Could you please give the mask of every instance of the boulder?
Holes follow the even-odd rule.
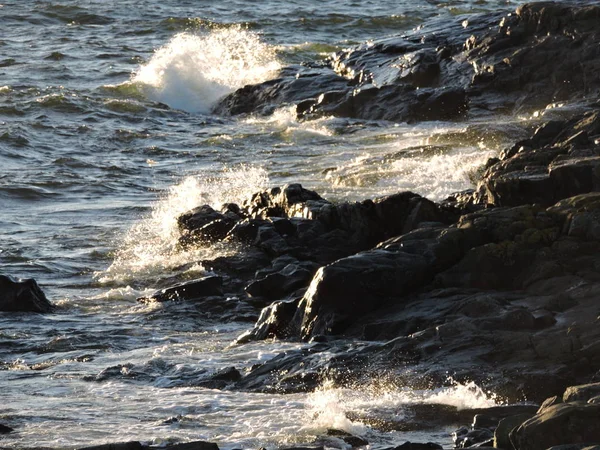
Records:
[[[526,421],[510,434],[510,439],[518,450],[545,450],[551,447],[566,444],[582,444],[600,442],[600,405],[575,402],[558,404],[547,408],[541,413]]]
[[[223,286],[223,278],[218,276],[209,276],[200,279],[182,283],[157,291],[149,297],[143,297],[136,299],[141,302],[151,302],[184,301],[196,300],[207,297],[223,295],[222,284]]]
[[[494,447],[497,448],[509,450],[513,449],[513,445],[510,439],[510,434],[511,432],[533,416],[532,414],[517,414],[501,419],[499,422],[494,432]]]
[[[583,401],[586,402],[595,397],[600,395],[600,383],[593,383],[589,384],[568,387],[563,395],[563,402]]]
[[[45,313],[52,312],[54,308],[38,285],[36,281],[32,279],[25,279],[15,278],[4,275],[0,275],[0,311],[7,312],[32,312]]]

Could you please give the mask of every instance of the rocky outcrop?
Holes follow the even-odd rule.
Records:
[[[596,108],[569,120],[549,122],[539,128],[531,138],[519,142],[502,153],[498,162],[491,165],[484,173],[475,196],[475,202],[500,206],[511,206],[536,203],[549,206],[565,198],[600,189],[600,111]]]
[[[34,279],[18,279],[4,275],[0,275],[0,311],[9,312],[30,312],[47,313],[53,311],[53,306],[48,300]]]
[[[600,5],[577,5],[555,2],[537,2],[521,5],[514,13],[462,17],[451,23],[433,21],[408,34],[358,46],[337,53],[328,62],[285,68],[278,78],[258,85],[246,86],[224,98],[215,111],[224,114],[256,113],[269,114],[276,108],[285,105],[297,105],[298,116],[332,115],[373,120],[412,121],[457,119],[475,114],[531,111],[556,102],[582,99],[597,92],[600,84],[597,74],[600,69],[600,51],[597,45],[600,25]]]
[[[580,402],[571,402],[550,406],[512,431],[510,435],[511,441],[518,450],[540,450],[562,445],[580,444],[586,447],[600,444],[600,405]]]

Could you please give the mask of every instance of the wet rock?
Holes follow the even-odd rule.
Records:
[[[175,444],[169,445],[165,447],[160,448],[165,448],[169,450],[219,450],[218,445],[214,443],[203,441],[194,441],[192,442]],[[155,448],[159,448],[157,447],[149,447],[150,449]]]
[[[327,436],[330,436],[340,438],[344,442],[349,445],[353,448],[362,447],[369,445],[369,442],[362,438],[351,434],[342,430],[334,429],[327,429]]]
[[[344,50],[331,57],[329,67],[295,66],[282,70],[279,78],[257,85],[244,87],[224,98],[216,108],[216,112],[223,114],[256,113],[269,114],[279,106],[296,104],[299,117],[330,115],[378,120],[411,121],[461,118],[467,109],[473,114],[487,114],[491,111],[515,112],[545,107],[548,103],[585,98],[600,87],[596,74],[600,68],[600,53],[596,31],[600,23],[600,7],[595,5],[536,2],[522,5],[512,14],[471,15],[465,26],[462,17],[453,22],[432,21],[415,31]],[[549,126],[537,134],[538,143],[546,143],[557,135],[553,126]],[[572,143],[583,141],[583,135]]]
[[[242,374],[234,367],[228,367],[223,369],[222,369],[210,376],[197,381],[192,383],[194,386],[198,386],[203,387],[209,389],[223,389],[232,384],[238,381],[242,378]]]
[[[600,442],[600,426],[599,428],[600,405],[580,403],[563,403],[547,408],[541,413],[526,421],[510,434],[510,439],[519,450],[540,450],[563,444],[582,444]]]
[[[466,448],[475,446],[476,444],[487,443],[493,436],[493,432],[488,429],[473,429],[464,434],[458,435],[454,442],[456,448]]]
[[[210,276],[199,279],[179,284],[156,292],[149,297],[143,297],[136,299],[141,302],[148,302],[153,301],[157,302],[178,301],[189,301],[214,296],[219,296],[223,294],[223,281],[222,277],[216,276]]]
[[[592,398],[600,395],[600,383],[592,383],[588,384],[568,387],[563,395],[563,402],[583,401],[587,402]]]
[[[324,380],[328,373],[327,368],[323,363],[322,352],[331,348],[326,344],[316,344],[310,347],[279,354],[270,360],[255,366],[234,385],[235,389],[247,390],[261,392],[289,393],[310,392],[317,388]]]
[[[53,306],[48,300],[34,279],[19,279],[4,275],[0,275],[0,311],[7,312],[30,312],[47,313],[53,311]]]
[[[512,449],[513,447],[510,437],[511,432],[533,416],[532,414],[517,414],[501,419],[498,424],[494,432],[494,442],[493,446],[496,448],[508,449]]]
[[[15,430],[14,429],[6,425],[2,424],[0,424],[0,434],[6,434],[10,433]]]
[[[545,410],[545,409],[549,407],[557,404],[562,403],[562,398],[558,396],[553,396],[544,400],[540,406],[537,412],[538,414]]]
[[[270,338],[278,338],[283,339],[295,336],[296,332],[296,328],[291,323],[297,310],[300,298],[288,301],[278,301],[273,303],[262,310],[259,318],[254,327],[241,335],[236,339],[236,343],[241,344],[254,340],[262,340]]]
[[[177,222],[181,230],[196,230],[216,220],[223,220],[224,218],[223,214],[214,210],[210,205],[203,205],[183,214],[177,218]]]
[[[563,444],[565,445],[560,445],[551,447],[547,450],[584,450],[582,449],[591,450],[600,450],[600,445],[596,444]]]
[[[444,447],[438,444],[429,442],[427,443],[413,443],[408,441],[392,449],[394,450],[440,450]]]
[[[130,442],[118,443],[106,444],[94,446],[80,448],[77,450],[142,450],[147,448],[137,441],[132,441]]]
[[[279,271],[275,273],[270,274],[263,278],[257,280],[248,285],[245,290],[251,296],[261,296],[272,300],[284,297],[300,288],[308,286],[314,274],[314,270],[307,269],[297,264],[289,264]]]
[[[596,141],[586,136],[600,134],[600,111],[590,111],[579,115],[570,121],[560,122],[552,122],[539,130],[529,139],[516,144],[512,149],[503,153],[500,160],[485,171],[478,187],[476,196],[480,202],[511,206],[528,203],[538,203],[546,206],[550,206],[562,199],[600,190],[598,174],[600,147]],[[581,220],[590,220],[588,216],[582,216]]]

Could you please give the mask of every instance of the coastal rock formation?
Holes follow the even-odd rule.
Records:
[[[600,291],[600,77],[600,6],[538,2],[523,5],[510,15],[470,16],[452,23],[431,23],[415,32],[340,51],[327,62],[284,68],[278,79],[244,87],[224,98],[215,111],[230,114],[253,113],[269,114],[282,105],[295,105],[299,116],[308,118],[323,115],[399,121],[433,120],[527,112],[558,102],[569,102],[570,107],[485,164],[475,189],[458,193],[437,204],[410,191],[359,202],[333,203],[296,183],[259,192],[241,204],[201,205],[178,218],[181,248],[234,242],[240,253],[200,262],[214,274],[207,278],[168,287],[143,301],[184,300],[215,316],[257,321],[254,327],[238,338],[238,345],[256,339],[278,338],[313,342],[312,346],[275,357],[230,380],[207,380],[228,388],[288,392],[314,389],[325,379],[340,383],[359,382],[381,373],[414,387],[444,383],[449,373],[457,380],[478,380],[508,400],[541,400],[571,384],[592,382],[600,369],[597,296]],[[460,439],[463,446],[490,434],[467,431]]]
[[[337,53],[326,63],[289,67],[281,71],[279,78],[261,84],[246,86],[225,97],[215,109],[216,113],[227,114],[253,113],[267,114],[284,105],[296,105],[299,117],[326,115],[374,120],[412,121],[459,119],[468,114],[487,114],[491,112],[522,112],[542,108],[551,103],[584,99],[598,91],[600,84],[597,74],[600,70],[600,50],[597,45],[600,26],[600,5],[577,5],[555,2],[537,2],[522,5],[514,13],[506,15],[473,15],[448,23],[433,22],[406,35],[389,38],[351,48]]]
[[[449,369],[455,378],[482,381],[508,399],[542,399],[572,383],[589,383],[600,367],[597,351],[596,296],[600,289],[600,232],[597,225],[600,214],[600,183],[596,182],[595,159],[599,153],[598,103],[588,102],[570,119],[551,121],[488,163],[475,190],[457,194],[438,204],[409,192],[363,202],[334,204],[296,184],[257,193],[242,205],[225,205],[220,212],[204,206],[181,217],[182,240],[205,246],[215,239],[197,240],[198,231],[217,223],[227,223],[228,232],[220,239],[244,244],[245,251],[235,257],[203,262],[223,279],[223,295],[254,306],[264,306],[253,329],[238,338],[238,343],[267,338],[295,339],[319,342],[308,352],[290,353],[251,370],[233,385],[238,389],[290,391],[313,389],[326,378],[341,382],[365,379],[378,372],[392,373],[400,381],[407,367],[412,367],[410,384],[443,383]],[[351,337],[374,343],[343,347],[335,339]],[[325,362],[317,355],[325,350],[335,353]]]
[[[16,279],[12,277],[4,275],[0,275],[0,311],[9,312],[34,312],[45,313],[52,312],[53,307],[34,279]]]

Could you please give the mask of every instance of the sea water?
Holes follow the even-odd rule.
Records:
[[[457,0],[447,1],[278,1],[105,0],[7,1],[0,3],[0,267],[2,273],[37,280],[57,308],[56,314],[0,314],[0,421],[16,429],[14,433],[0,437],[0,447],[71,447],[130,440],[156,444],[204,439],[226,448],[279,447],[310,442],[333,427],[366,437],[375,446],[395,445],[409,439],[450,443],[449,429],[422,433],[383,432],[351,418],[378,409],[401,418],[406,404],[431,402],[469,408],[496,404],[492,395],[473,385],[456,385],[420,391],[382,384],[377,380],[366,386],[323,386],[314,393],[276,394],[232,392],[194,387],[191,380],[232,365],[243,371],[282,352],[296,350],[307,344],[271,341],[235,346],[231,342],[252,323],[221,323],[179,305],[141,305],[134,300],[174,280],[192,279],[207,274],[200,261],[241,251],[232,244],[184,250],[177,248],[176,216],[196,206],[239,202],[263,188],[297,182],[334,201],[357,200],[410,190],[436,200],[472,185],[473,173],[521,131],[497,117],[492,134],[485,124],[431,122],[413,125],[327,117],[299,123],[293,106],[282,108],[270,116],[221,117],[211,113],[212,106],[225,95],[245,85],[270,79],[286,64],[325,59],[338,50],[373,39],[404,33],[431,19],[455,20],[463,14],[514,9],[516,1]]]

